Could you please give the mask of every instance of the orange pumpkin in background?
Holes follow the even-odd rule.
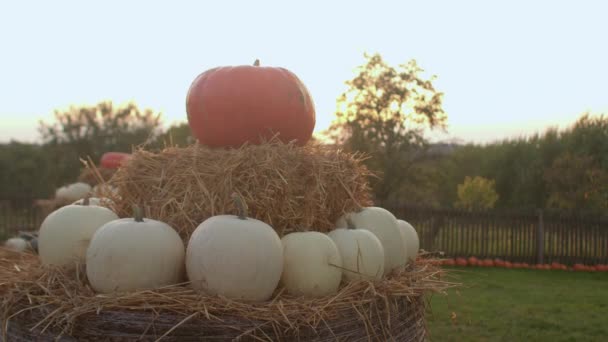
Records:
[[[494,261],[494,265],[497,267],[505,267],[505,261],[501,260],[503,259],[496,258]]]
[[[488,267],[494,267],[495,265],[493,260],[491,259],[484,259],[483,262],[483,266]]]
[[[213,147],[239,147],[245,143],[258,144],[264,140],[268,140],[276,134],[281,141],[288,142],[295,140],[298,145],[304,145],[311,138],[315,125],[315,106],[307,88],[295,74],[285,68],[259,66],[259,60],[253,65],[229,66],[212,68],[197,76],[191,85],[187,94],[186,107],[188,122],[194,137],[202,144]]]
[[[131,156],[130,154],[121,152],[106,152],[101,156],[100,161],[100,166],[105,168],[112,169],[116,169],[120,167],[124,162],[128,160]]]
[[[585,265],[578,263],[573,265],[573,270],[576,271],[585,271],[586,269]]]
[[[554,270],[567,270],[567,266],[558,262],[554,262],[552,263],[551,264],[551,269]]]
[[[468,262],[467,264],[467,259],[460,257],[455,259],[455,262],[457,266],[467,266]]]
[[[467,259],[469,267],[470,266],[480,266],[480,262],[479,261],[476,257],[472,256]]]
[[[451,259],[447,259],[443,260],[443,265],[448,266],[454,266],[455,264],[455,260],[450,258]]]

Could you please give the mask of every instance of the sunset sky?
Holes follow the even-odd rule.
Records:
[[[164,124],[185,120],[185,96],[190,83],[201,71],[220,65],[250,64],[258,57],[264,65],[283,66],[295,72],[309,88],[317,107],[317,131],[325,129],[333,118],[337,97],[345,89],[344,81],[352,77],[354,68],[364,62],[363,52],[380,53],[394,66],[414,58],[428,73],[437,75],[436,88],[445,93],[444,106],[448,116],[448,134],[433,138],[483,142],[541,131],[550,125],[563,127],[572,124],[583,112],[608,113],[608,29],[606,25],[608,2],[595,1],[305,1],[64,1],[4,1],[0,5],[0,140],[36,141],[38,120],[51,120],[53,110],[75,104],[94,104],[107,98],[119,103],[133,99],[140,106],[162,111]]]

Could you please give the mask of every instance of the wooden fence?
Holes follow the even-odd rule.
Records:
[[[608,217],[584,217],[580,215],[570,215],[538,211],[534,213],[518,212],[474,212],[446,209],[435,209],[394,205],[384,205],[399,218],[406,220],[416,228],[420,237],[421,247],[428,251],[443,251],[448,257],[462,257],[475,256],[479,258],[500,258],[511,262],[545,263],[558,262],[569,265],[580,263],[591,265],[598,264],[608,264]]]
[[[37,230],[43,218],[43,214],[42,211],[34,206],[34,200],[25,199],[21,200],[0,200],[0,239],[3,239],[17,233],[19,231],[33,231]]]
[[[580,215],[568,215],[545,212],[472,212],[449,209],[437,209],[388,204],[382,205],[393,212],[396,216],[409,222],[416,228],[420,237],[421,247],[428,251],[444,251],[446,256],[457,257],[499,258],[514,262],[543,263],[559,262],[570,265],[577,263],[592,264],[608,264],[608,217],[587,217]],[[33,201],[21,200],[19,201],[0,201],[0,239],[4,239],[20,230],[32,231],[38,229],[43,217],[41,211],[34,208]]]

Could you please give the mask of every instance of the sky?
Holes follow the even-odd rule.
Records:
[[[200,1],[62,1],[1,1],[0,5],[0,143],[12,140],[31,142],[38,141],[38,120],[52,121],[54,109],[111,100],[118,104],[130,101],[162,112],[164,125],[186,121],[185,98],[190,84],[199,73],[216,66],[250,64],[258,57],[264,65],[285,67],[300,77],[310,91],[315,103],[317,116],[316,131],[325,130],[333,118],[337,98],[346,88],[344,82],[354,76],[354,69],[365,62],[363,53],[379,53],[394,66],[414,59],[430,75],[436,75],[435,88],[444,93],[444,108],[448,117],[447,132],[429,136],[434,140],[453,140],[482,143],[541,132],[550,126],[563,128],[570,125],[585,112],[595,114],[608,113],[608,29],[606,25],[608,1],[404,1]]]

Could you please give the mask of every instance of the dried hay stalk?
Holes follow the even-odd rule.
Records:
[[[4,341],[22,341],[39,340],[44,336],[49,340],[61,333],[71,337],[66,341],[79,340],[127,341],[140,338],[147,341],[163,340],[175,341],[224,340],[289,341],[300,340],[333,341],[337,340],[360,341],[423,341],[427,335],[424,323],[425,294],[443,292],[454,284],[442,280],[443,272],[433,260],[421,258],[412,266],[380,282],[355,282],[343,284],[338,293],[332,296],[315,299],[290,298],[279,288],[271,301],[260,303],[246,303],[219,297],[198,295],[186,283],[159,289],[112,295],[97,295],[90,288],[82,271],[69,271],[42,267],[35,255],[25,254],[15,258],[15,253],[0,250],[0,285],[2,330]]]
[[[372,204],[368,178],[371,174],[363,164],[361,155],[347,153],[338,149],[318,144],[311,144],[301,147],[275,139],[260,145],[247,145],[237,149],[215,149],[196,144],[185,148],[169,147],[158,153],[139,150],[134,152],[131,159],[117,171],[109,183],[117,187],[120,197],[112,198],[116,204],[114,209],[120,217],[132,216],[132,205],[138,204],[147,206],[147,216],[168,223],[186,239],[195,228],[208,217],[220,214],[237,214],[230,195],[235,191],[243,198],[251,217],[264,221],[273,227],[281,236],[291,231],[314,230],[325,232],[331,229],[336,219],[342,214]]]
[[[112,169],[101,167],[95,169],[88,167],[82,169],[77,181],[86,183],[92,186],[92,187],[97,185],[101,183],[104,183],[110,180],[115,173],[117,169]]]

